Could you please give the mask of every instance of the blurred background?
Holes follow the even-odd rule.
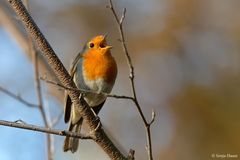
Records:
[[[211,154],[230,154],[240,156],[240,47],[240,16],[239,12],[240,0],[158,0],[118,1],[114,0],[116,11],[121,14],[123,7],[127,8],[127,15],[124,24],[124,30],[128,47],[134,64],[136,75],[135,81],[137,94],[145,115],[150,121],[152,108],[156,111],[156,120],[152,127],[153,151],[155,160],[165,159],[172,160],[203,160],[212,159]],[[111,11],[106,8],[108,0],[40,0],[29,0],[30,11],[34,19],[66,67],[69,68],[71,61],[89,39],[96,35],[108,33],[108,42],[115,47],[111,52],[116,59],[119,70],[117,79],[112,94],[131,95],[128,67],[119,40],[119,36],[116,24]],[[34,87],[34,74],[32,60],[26,43],[27,35],[21,24],[4,0],[0,0],[0,85],[12,92],[20,95],[31,103],[37,103]],[[143,160],[147,159],[147,153],[145,149],[146,137],[142,121],[133,103],[127,100],[112,99],[108,98],[107,102],[99,115],[102,121],[103,127],[125,154],[131,148],[136,151],[135,155],[136,159]],[[45,134],[0,126],[0,160],[11,160],[15,159],[22,160],[38,160],[47,159],[46,140]],[[27,123],[43,126],[42,118],[38,109],[30,108],[0,92],[0,119],[12,121],[20,119]],[[102,150],[92,141],[81,141],[78,152],[74,154],[62,152],[63,137],[54,136],[54,160],[72,159],[105,160],[109,159]],[[43,81],[44,106],[47,107],[52,119],[62,113],[62,105],[63,95],[61,90],[55,86],[48,87]],[[48,79],[52,79],[51,74],[41,58],[41,75],[48,74]],[[55,128],[63,130],[67,128],[62,118]]]

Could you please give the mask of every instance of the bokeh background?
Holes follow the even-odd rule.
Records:
[[[152,108],[156,111],[156,120],[152,127],[152,131],[154,158],[158,160],[162,159],[175,160],[203,160],[212,159],[211,154],[235,154],[240,159],[240,35],[240,16],[239,12],[240,0],[140,0],[136,1],[114,0],[117,12],[121,13],[123,8],[127,7],[127,14],[124,24],[124,28],[127,44],[134,64],[136,75],[136,86],[137,94],[145,115],[150,121]],[[130,95],[130,82],[128,78],[129,71],[118,38],[117,27],[112,14],[106,7],[108,0],[50,0],[29,0],[30,11],[34,19],[66,67],[69,68],[71,61],[80,50],[88,39],[96,35],[108,33],[108,42],[115,47],[112,52],[117,61],[119,71],[115,86],[112,93]],[[30,102],[37,103],[34,87],[34,81],[33,66],[31,56],[27,52],[27,48],[24,39],[19,38],[19,34],[27,35],[21,24],[4,0],[0,0],[0,86],[20,95]],[[135,106],[129,100],[108,99],[99,115],[105,128],[109,134],[126,154],[131,147],[136,150],[136,159],[143,160],[147,159],[147,154],[145,150],[146,139],[144,127]],[[47,155],[45,142],[46,136],[40,133],[0,126],[0,160],[11,160],[15,159],[22,160],[39,160],[46,159]],[[0,92],[0,119],[14,121],[20,119],[28,123],[39,125],[44,125],[38,109],[29,108]],[[62,152],[63,137],[54,136],[55,160],[72,159],[107,160],[108,158],[102,150],[97,145],[90,141],[81,141],[80,148],[76,154]],[[52,119],[61,113],[63,96],[59,88],[50,87],[43,82],[44,106],[47,107]],[[55,128],[62,130],[67,128],[62,118]],[[17,28],[10,28],[9,21],[15,24]],[[47,71],[43,69],[41,73],[43,76]],[[18,29],[19,33],[13,32]]]

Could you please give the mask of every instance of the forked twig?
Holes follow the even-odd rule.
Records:
[[[135,104],[140,115],[142,119],[146,130],[147,140],[147,149],[149,160],[153,160],[152,145],[151,136],[151,132],[150,128],[155,119],[155,115],[156,116],[154,111],[152,111],[152,118],[150,122],[148,123],[143,113],[140,105],[137,98],[136,93],[134,78],[135,77],[134,73],[134,69],[131,58],[128,51],[126,44],[125,37],[123,31],[123,22],[125,18],[126,14],[126,8],[123,9],[123,12],[121,17],[119,18],[113,6],[112,0],[109,0],[109,3],[107,7],[111,10],[113,14],[118,25],[118,28],[120,36],[120,41],[122,44],[123,50],[128,64],[129,70],[129,76],[131,83],[133,97],[132,99]]]

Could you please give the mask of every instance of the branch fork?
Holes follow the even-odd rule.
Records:
[[[136,94],[134,78],[135,77],[133,64],[127,48],[123,31],[122,25],[126,15],[126,8],[123,9],[123,12],[120,19],[116,12],[113,6],[112,0],[109,0],[108,8],[111,10],[115,18],[117,25],[118,23],[118,28],[120,36],[120,42],[122,43],[122,47],[128,64],[129,70],[129,76],[131,84],[132,90],[132,100],[135,104],[140,115],[144,124],[146,130],[147,140],[147,148],[148,156],[149,160],[153,160],[152,146],[151,137],[151,132],[150,128],[155,119],[155,115],[156,116],[154,111],[152,111],[152,117],[150,122],[148,123],[143,113],[140,105],[139,104]]]

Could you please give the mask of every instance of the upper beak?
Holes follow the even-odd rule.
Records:
[[[107,33],[103,35],[104,39],[106,39],[108,35],[108,33]]]
[[[100,47],[104,50],[107,51],[113,48],[112,46],[108,45],[106,45],[106,39],[108,35],[109,34],[106,34],[104,35],[103,36],[102,44],[104,44],[107,46]]]

